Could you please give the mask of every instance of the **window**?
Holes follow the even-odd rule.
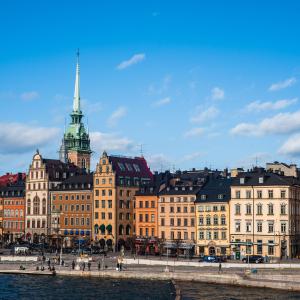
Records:
[[[155,201],[151,201],[151,208],[155,208]]]
[[[268,196],[269,198],[273,198],[273,190],[268,190]]]
[[[286,198],[286,191],[285,190],[281,190],[281,197],[282,199]]]
[[[226,240],[226,231],[222,231],[221,234],[221,238],[222,240]]]
[[[219,238],[219,236],[218,231],[214,231],[214,240],[218,240]]]
[[[204,233],[205,232],[201,231],[199,233],[199,240],[203,240],[204,238]]]
[[[273,233],[274,229],[274,222],[273,221],[269,221],[268,224],[268,231],[269,233]]]
[[[282,222],[281,225],[281,233],[286,233],[286,222]]]
[[[27,201],[27,215],[30,215],[31,213],[31,201],[29,198]]]
[[[95,200],[95,208],[99,208],[99,200]]]
[[[235,232],[240,232],[240,221],[236,221],[238,222],[235,222]]]
[[[251,214],[252,209],[251,208],[251,204],[246,204],[246,214],[249,215]]]
[[[251,198],[251,190],[247,190],[246,193],[246,198],[249,199]]]
[[[103,200],[101,201],[102,205],[102,206],[100,207],[105,208],[105,200]]]
[[[184,240],[188,240],[188,232],[184,232]]]
[[[186,206],[183,208],[183,212],[186,213],[188,212],[188,210]]]
[[[200,226],[204,225],[204,220],[202,216],[200,216],[198,220],[198,225]]]
[[[221,218],[221,225],[226,225],[226,219],[225,215],[222,215]]]
[[[273,240],[269,240],[268,243],[268,255],[274,255],[274,244]]]
[[[165,219],[163,218],[161,218],[161,226],[165,226]]]
[[[102,196],[105,196],[106,194],[106,190],[103,189],[102,192]]]
[[[207,231],[206,234],[206,238],[207,240],[211,240],[211,238],[212,236],[210,231]]]
[[[99,219],[99,213],[97,212],[95,212],[95,219]]]
[[[64,225],[67,226],[68,224],[68,218],[65,218],[64,221]]]
[[[139,214],[139,221],[142,222],[143,222],[143,214]]]
[[[274,215],[274,207],[272,203],[268,204],[268,215]]]
[[[239,190],[237,191],[235,191],[235,197],[238,199],[240,199],[240,195],[241,195]]]
[[[240,215],[241,213],[240,208],[240,204],[235,204],[235,215]]]
[[[151,222],[155,222],[155,215],[153,214],[151,214]]]
[[[110,219],[111,221],[112,217],[112,213],[108,213],[108,219]]]
[[[257,254],[262,254],[262,240],[257,240]]]
[[[204,211],[204,207],[202,206],[198,206],[198,212],[203,212]]]
[[[286,215],[286,204],[281,204],[280,207],[280,214],[282,215]]]
[[[262,204],[257,204],[257,215],[262,215]]]
[[[262,199],[262,192],[263,191],[259,190],[257,192],[257,197],[258,199]]]
[[[105,213],[103,212],[102,211],[101,216],[102,220],[105,220]]]
[[[179,217],[177,220],[177,226],[181,226],[181,219]]]
[[[218,225],[218,216],[214,216],[213,219],[213,225]]]
[[[165,211],[165,207],[163,205],[161,208],[161,213],[164,213]]]
[[[262,232],[262,221],[258,221],[257,224],[257,232]]]
[[[174,213],[174,207],[172,205],[170,208],[170,213]]]
[[[191,227],[194,227],[195,225],[195,219],[193,218],[191,218]]]
[[[33,200],[33,214],[35,215],[39,215],[40,211],[40,200],[38,196],[35,196]]]
[[[120,162],[118,162],[118,165],[121,171],[125,171],[126,170],[124,164]]]
[[[226,209],[224,205],[223,204],[220,208],[221,211],[226,211]]]
[[[81,226],[84,226],[85,222],[85,219],[83,218],[81,218]]]
[[[99,190],[95,190],[95,195],[98,196],[99,196]]]
[[[251,222],[247,221],[246,224],[246,232],[251,232],[252,226]]]
[[[214,212],[218,211],[218,206],[213,206],[213,210]]]
[[[247,239],[246,242],[246,254],[251,254],[252,241],[249,239]]]
[[[174,218],[171,218],[170,221],[170,225],[173,226],[174,226]]]
[[[145,222],[149,222],[149,215],[147,214],[145,214]]]
[[[177,213],[180,213],[181,211],[181,207],[179,205],[177,208]]]
[[[174,240],[174,232],[172,231],[171,230],[170,235],[171,239]]]
[[[206,225],[211,225],[211,220],[210,216],[207,216],[206,219]]]

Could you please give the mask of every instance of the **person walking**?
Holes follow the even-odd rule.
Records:
[[[76,269],[75,268],[75,261],[73,259],[72,264],[72,270]]]
[[[219,273],[221,273],[222,267],[221,261],[219,264]]]
[[[83,271],[85,271],[85,262],[83,262]]]
[[[92,262],[88,261],[88,271],[91,271],[91,263]]]
[[[101,264],[99,260],[98,265],[98,271],[102,270],[101,269]]]

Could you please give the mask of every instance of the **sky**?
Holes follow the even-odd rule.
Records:
[[[103,150],[111,154],[134,156],[144,155],[152,170],[185,170],[208,167],[220,169],[242,167],[246,169],[256,165],[264,166],[265,162],[276,161],[299,164],[300,146],[300,1],[281,1],[187,1],[26,1],[2,0],[0,4],[0,98],[1,108],[0,131],[0,173],[26,171],[37,148],[44,158],[58,158],[58,150],[63,134],[65,124],[69,123],[74,91],[76,52],[80,48],[81,96],[85,124],[90,130],[93,170]]]

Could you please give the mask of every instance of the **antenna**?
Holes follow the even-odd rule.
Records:
[[[255,160],[256,168],[258,165],[258,158],[259,157],[255,156]]]

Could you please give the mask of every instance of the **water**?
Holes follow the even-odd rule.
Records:
[[[171,282],[165,281],[124,280],[114,279],[86,278],[79,277],[41,276],[19,275],[0,275],[0,299],[10,300],[11,299],[37,299],[41,300],[48,299],[70,299],[74,300],[79,299],[90,299],[113,300],[117,299],[128,300],[175,300],[174,288]],[[300,293],[277,290],[257,288],[250,288],[192,282],[177,282],[182,292],[182,299],[185,300],[249,300],[268,300],[272,299],[281,300],[291,300],[300,299]]]
[[[113,300],[117,299],[128,300],[145,300],[152,299],[171,300],[175,299],[174,288],[171,282],[163,281],[124,280],[105,279],[95,278],[69,277],[52,276],[8,275],[0,275],[0,299],[10,300],[11,299],[37,299],[41,300],[48,299],[90,299]]]
[[[259,288],[253,288],[225,285],[190,282],[177,282],[177,283],[181,290],[182,294],[182,300],[195,300],[199,299],[204,300],[269,300],[273,299],[280,300],[291,300],[300,299],[300,292],[291,292],[279,290]]]

